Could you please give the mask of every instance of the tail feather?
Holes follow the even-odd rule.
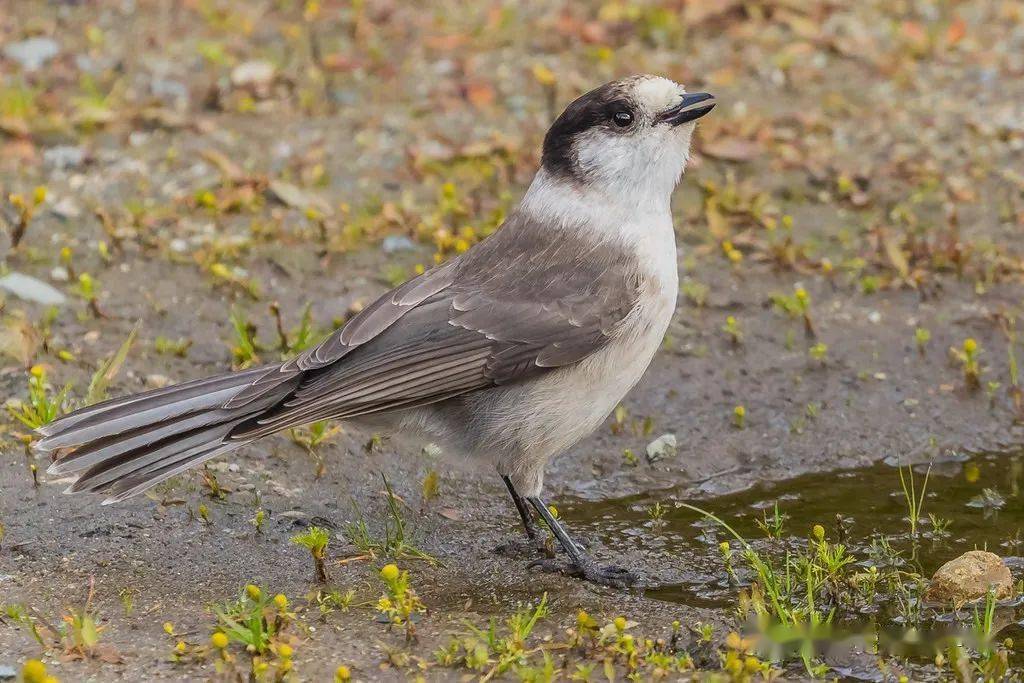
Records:
[[[131,497],[189,468],[250,441],[230,438],[233,429],[281,403],[294,389],[299,377],[283,383],[253,400],[233,408],[224,407],[229,400],[276,366],[225,374],[109,401],[85,408],[58,419],[39,431],[46,436],[34,445],[37,450],[58,455],[48,471],[56,475],[78,473],[78,477],[65,493],[89,492],[109,494],[104,505]]]
[[[266,372],[266,367],[256,372],[231,373],[148,392],[91,406],[67,415],[39,429],[46,436],[34,446],[39,451],[50,452],[73,446],[79,446],[107,436],[122,434],[135,428],[155,424],[197,411],[218,408],[244,387]]]
[[[106,462],[124,454],[130,455],[137,449],[151,445],[167,437],[172,437],[198,427],[208,426],[223,419],[219,411],[208,411],[188,415],[171,421],[144,426],[121,434],[115,434],[90,441],[72,451],[52,464],[48,469],[50,475],[63,475],[85,469],[102,462]]]
[[[239,387],[252,382],[276,366],[269,367],[264,366],[239,372],[221,374],[103,401],[77,410],[37,429],[38,433],[46,437],[70,432],[74,428],[80,428],[96,422],[111,419],[163,403],[167,403],[172,397],[176,400],[194,397],[200,397],[220,388],[233,388],[237,391]]]
[[[121,479],[132,476],[140,476],[167,463],[178,462],[195,454],[208,450],[212,444],[220,444],[233,425],[229,423],[174,435],[151,445],[99,463],[86,470],[68,489],[68,493],[105,491],[113,483]]]
[[[114,483],[107,492],[109,496],[102,501],[103,506],[119,502],[134,496],[186,470],[249,442],[229,442],[213,446],[209,450],[192,455],[188,460],[179,464],[166,466],[143,475],[134,475]]]

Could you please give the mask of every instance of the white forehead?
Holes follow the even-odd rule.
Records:
[[[647,76],[637,80],[634,89],[634,96],[637,102],[649,112],[659,112],[678,104],[681,96],[685,93],[685,89],[680,85],[666,78],[658,76]]]

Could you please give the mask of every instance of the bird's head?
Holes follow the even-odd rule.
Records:
[[[714,98],[706,93],[687,93],[681,85],[660,76],[641,75],[607,83],[583,95],[571,103],[552,125],[545,136],[542,157],[543,172],[553,180],[572,183],[582,189],[592,189],[615,195],[667,200],[678,181],[685,165],[696,120],[711,111],[715,104]]]

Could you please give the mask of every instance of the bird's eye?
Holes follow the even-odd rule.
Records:
[[[612,119],[615,125],[621,128],[629,126],[633,120],[633,115],[626,111],[620,111],[613,114]]]

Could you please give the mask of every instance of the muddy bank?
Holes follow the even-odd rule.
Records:
[[[822,524],[837,543],[836,515],[853,518],[846,543],[862,569],[878,537],[919,561],[904,573],[924,573],[979,540],[1016,559],[1017,455],[1023,441],[1013,364],[1021,355],[1023,187],[1018,165],[1023,138],[1020,3],[964,2],[953,7],[734,3],[575,4],[571,7],[462,4],[446,13],[381,1],[350,6],[158,2],[154,7],[99,3],[18,6],[0,18],[0,193],[4,196],[0,276],[15,272],[52,286],[65,302],[53,312],[5,289],[1,299],[0,397],[28,402],[33,367],[44,370],[50,400],[68,383],[70,402],[83,399],[94,372],[140,323],[138,337],[108,389],[114,395],[280,357],[275,301],[288,347],[322,336],[391,285],[483,238],[517,200],[536,166],[542,134],[557,109],[597,82],[637,71],[661,73],[715,93],[722,105],[697,129],[697,147],[675,201],[681,288],[675,321],[648,374],[603,427],[549,466],[546,495],[601,558],[628,566],[667,589],[621,593],[526,569],[529,559],[498,556],[492,549],[519,534],[517,515],[492,471],[347,427],[313,447],[310,434],[274,437],[173,481],[147,498],[108,508],[60,494],[67,482],[33,478],[15,405],[0,418],[0,668],[40,656],[62,680],[201,679],[215,675],[214,606],[237,598],[248,582],[286,596],[297,612],[294,678],[322,681],[345,663],[357,679],[462,678],[467,662],[440,667],[434,652],[493,616],[501,620],[547,593],[549,610],[529,642],[559,644],[584,609],[603,627],[619,616],[638,622],[630,633],[670,641],[675,620],[683,626],[677,644],[700,668],[721,671],[749,577],[729,585],[718,545],[726,537],[676,505],[688,501],[719,512],[748,537],[760,535],[753,519],[777,498],[789,516],[786,547],[807,549],[809,525]],[[379,620],[383,551],[370,560],[351,525],[364,521],[372,540],[393,531],[382,474],[398,496],[408,542],[437,561],[397,558],[428,610],[416,624],[417,644]],[[907,537],[895,462],[934,463],[931,509],[950,519],[951,536],[919,552]],[[75,658],[73,646],[34,639],[28,623],[58,625],[86,605],[89,585],[106,657]],[[318,599],[309,553],[289,540],[313,523],[331,530],[327,565],[339,600]],[[987,487],[1007,503],[995,517],[967,505]],[[677,450],[649,460],[649,443],[674,434]],[[939,676],[919,658],[911,662],[913,679]],[[805,663],[789,657],[776,667],[804,676]],[[963,357],[966,340],[975,340],[976,368]],[[873,487],[861,501],[851,479]]]

